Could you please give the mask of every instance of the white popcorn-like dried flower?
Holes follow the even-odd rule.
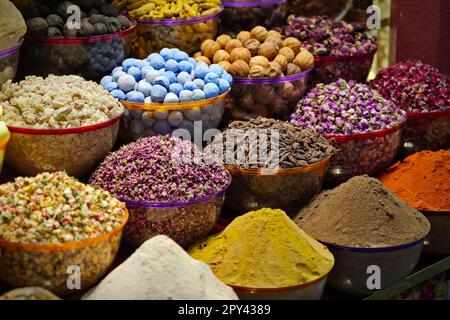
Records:
[[[86,126],[105,122],[121,115],[124,111],[123,106],[100,85],[94,82],[85,80],[81,77],[72,75],[66,76],[50,75],[46,78],[29,76],[19,83],[6,82],[0,89],[0,117],[10,126],[47,129],[56,129]]]

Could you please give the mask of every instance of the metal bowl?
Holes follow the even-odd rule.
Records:
[[[428,235],[425,239],[424,246],[423,250],[425,254],[440,255],[444,254],[448,255],[450,252],[450,211],[421,211],[422,214],[426,216],[430,223],[431,227],[430,233]]]
[[[325,244],[335,257],[335,265],[328,278],[328,285],[333,288],[347,293],[364,295],[374,293],[374,291],[387,288],[399,282],[413,271],[419,259],[425,238],[404,245],[379,248],[367,248],[347,247]],[[371,288],[372,284],[379,285],[379,287]],[[379,269],[379,277],[376,275]]]

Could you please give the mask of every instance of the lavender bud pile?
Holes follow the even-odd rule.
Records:
[[[353,81],[347,82],[340,78],[338,81],[327,85],[319,84],[313,89],[298,103],[296,112],[291,115],[291,123],[304,128],[314,128],[318,133],[328,135],[349,135],[367,133],[378,131],[398,126],[406,120],[405,112],[396,107],[391,101],[385,99],[377,93],[370,89],[367,85]]]
[[[353,24],[342,21],[338,21],[322,16],[307,17],[290,15],[288,18],[287,25],[283,30],[284,35],[288,37],[295,37],[302,41],[302,45],[315,56],[319,57],[338,56],[348,56],[369,53],[377,49],[377,44],[376,39],[367,35],[363,27],[357,24]]]
[[[288,17],[287,24],[282,30],[283,35],[287,37],[294,37],[302,41],[302,45],[315,56],[315,68],[311,75],[310,83],[314,85],[318,83],[330,83],[341,78],[347,80],[354,80],[360,82],[365,82],[369,73],[377,46],[377,42],[375,38],[367,35],[363,27],[357,24],[352,24],[341,21],[338,22],[324,16],[306,17],[292,15]]]
[[[133,143],[124,146],[116,152],[111,153],[93,174],[91,178],[91,184],[109,191],[120,199],[133,201],[166,203],[179,202],[184,202],[216,194],[226,186],[229,180],[228,172],[224,167],[207,158],[205,154],[201,155],[201,161],[177,162],[172,155],[180,151],[184,154],[194,154],[195,145],[190,142],[167,136],[153,136],[155,137],[142,138]]]
[[[443,74],[440,73],[438,69],[416,60],[398,62],[390,67],[380,71],[375,79],[371,81],[370,86],[378,91],[381,95],[390,100],[403,109],[408,112],[423,113],[438,111],[444,111],[450,109],[450,87]]]
[[[332,157],[330,167],[328,171],[328,182],[333,184],[345,181],[353,176],[364,174],[374,175],[388,166],[393,160],[400,142],[400,130],[394,129],[406,121],[406,114],[392,103],[370,89],[367,85],[341,79],[328,85],[320,84],[310,91],[304,99],[299,102],[297,112],[291,115],[291,123],[304,128],[314,128],[319,133],[340,138],[336,140],[339,151]],[[357,134],[366,134],[372,133],[371,137],[360,139],[351,136]],[[383,131],[387,129],[393,129],[390,131]]]

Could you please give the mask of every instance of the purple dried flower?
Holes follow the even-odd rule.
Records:
[[[399,107],[408,112],[423,112],[444,111],[450,109],[450,88],[448,83],[438,69],[416,60],[399,62],[386,69],[380,71],[375,79],[371,81],[370,86],[387,99],[391,100]]]
[[[353,81],[346,82],[345,80],[340,79],[337,81],[327,85],[319,84],[309,92],[308,98],[299,101],[296,112],[291,115],[291,123],[304,128],[314,128],[318,132],[327,135],[344,135],[366,133],[377,131],[398,126],[406,120],[406,116],[405,112],[394,106],[392,102],[383,98],[383,97],[370,89],[367,85]],[[335,99],[324,94],[331,91],[336,92]]]
[[[122,200],[128,200],[150,202],[162,202],[166,203],[177,202],[184,202],[215,194],[224,188],[229,181],[229,174],[225,167],[212,160],[208,155],[199,152],[195,153],[196,146],[189,141],[185,141],[168,136],[154,136],[146,138],[142,138],[133,143],[124,146],[116,152],[111,153],[91,176],[90,183],[110,192]],[[190,161],[176,161],[185,156]],[[196,153],[198,159],[193,158]],[[179,158],[174,158],[175,154]]]

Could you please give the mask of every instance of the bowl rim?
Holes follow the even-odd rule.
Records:
[[[15,45],[9,48],[4,49],[0,51],[0,59],[11,55],[17,53],[20,49],[24,41],[24,40],[23,36]]]
[[[12,133],[26,134],[31,135],[58,135],[75,134],[79,134],[94,131],[108,127],[120,121],[124,111],[121,114],[115,117],[104,122],[99,123],[91,125],[70,128],[52,129],[28,128],[22,127],[18,127],[7,125],[8,130]]]
[[[127,36],[135,31],[137,24],[136,20],[130,17],[131,26],[127,29],[112,33],[101,35],[96,35],[87,37],[65,38],[55,38],[41,37],[30,35],[25,35],[25,43],[32,43],[55,44],[78,44],[95,43],[109,40],[118,38],[122,38]]]
[[[342,62],[360,60],[371,58],[373,59],[378,50],[379,46],[377,42],[376,44],[376,48],[371,51],[366,53],[357,54],[353,55],[339,56],[334,56],[322,57],[314,56],[314,62],[320,63],[324,63],[331,62],[331,63],[338,62]]]
[[[442,210],[438,211],[428,210],[422,210],[416,209],[419,211],[424,215],[427,216],[450,216],[450,210]]]
[[[262,0],[260,1],[250,1],[244,2],[246,1],[224,1],[223,0],[222,5],[224,8],[229,7],[257,7],[275,5],[279,5],[284,4],[289,0]]]
[[[318,168],[328,165],[333,155],[331,155],[317,162],[305,166],[290,168],[268,169],[261,168],[249,169],[236,167],[232,165],[226,165],[227,170],[229,171],[231,175],[235,174],[250,175],[270,175],[268,176],[277,175],[287,175],[296,174],[313,171]]]
[[[423,237],[417,240],[415,240],[411,242],[399,245],[393,246],[380,247],[372,248],[357,247],[345,246],[336,245],[328,243],[324,241],[319,241],[330,249],[334,249],[338,250],[356,252],[364,252],[368,253],[383,252],[396,251],[398,250],[410,248],[424,242],[430,231],[428,231],[428,233]]]
[[[294,291],[305,288],[313,286],[327,279],[328,276],[332,270],[335,264],[335,259],[329,271],[323,275],[311,281],[301,284],[293,286],[284,287],[270,288],[255,288],[238,286],[227,283],[226,284],[231,287],[237,292],[258,293],[280,293],[288,291]]]
[[[213,19],[218,18],[223,11],[223,6],[220,6],[219,10],[213,13],[206,15],[202,15],[194,17],[173,19],[141,19],[133,18],[136,20],[138,25],[172,25],[191,24],[205,22]],[[128,17],[133,17],[129,15],[129,13],[127,10],[126,15]]]
[[[169,110],[181,110],[190,109],[196,107],[202,108],[203,107],[224,101],[227,95],[230,93],[231,89],[227,91],[216,97],[202,100],[198,101],[182,102],[174,103],[142,103],[134,102],[123,100],[119,100],[125,108],[134,110],[138,109],[139,110],[160,110],[164,111]]]
[[[314,67],[302,72],[287,76],[279,77],[264,77],[260,78],[238,77],[233,77],[233,83],[236,84],[272,84],[281,83],[303,79],[306,79],[314,69]]]
[[[73,241],[62,243],[47,243],[43,242],[35,243],[13,242],[4,240],[0,240],[0,248],[4,248],[27,251],[69,251],[77,249],[83,248],[103,242],[120,233],[121,233],[129,219],[129,213],[127,208],[125,206],[125,215],[122,220],[119,226],[110,232],[104,233],[96,237],[86,239],[79,241]]]
[[[325,135],[323,136],[327,139],[333,139],[337,141],[363,140],[371,138],[386,136],[389,134],[399,131],[404,126],[406,122],[405,121],[393,127],[376,131],[365,133],[346,135]]]
[[[407,120],[416,120],[429,117],[433,117],[450,116],[450,108],[446,109],[448,110],[439,111],[425,112],[406,112]]]
[[[115,197],[120,201],[126,204],[127,207],[132,207],[132,208],[136,207],[153,208],[177,208],[195,205],[211,201],[223,196],[230,185],[232,180],[231,176],[229,172],[227,172],[227,181],[222,188],[218,191],[212,194],[205,196],[197,198],[192,199],[184,202],[152,202],[144,201],[128,200],[122,197]]]

